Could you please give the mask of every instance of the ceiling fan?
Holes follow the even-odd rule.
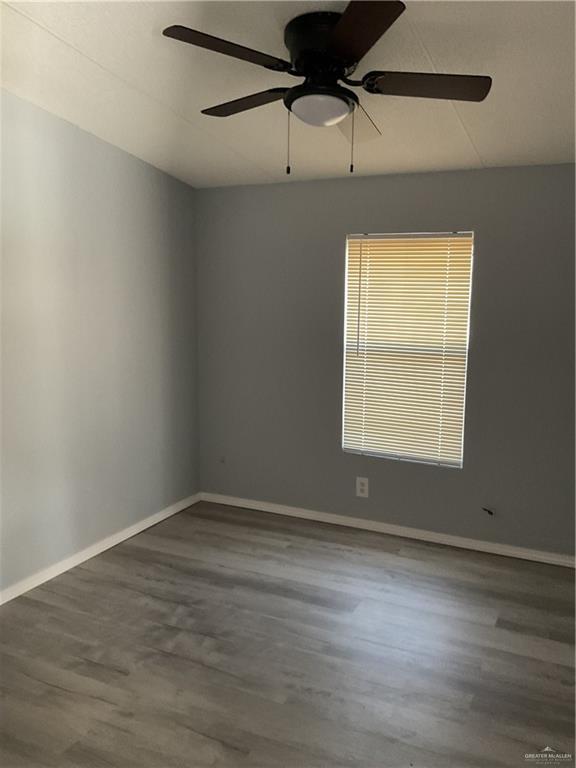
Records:
[[[171,26],[162,31],[165,36],[261,66],[267,69],[303,78],[304,82],[293,87],[276,87],[202,110],[203,114],[218,117],[226,117],[282,99],[288,110],[310,125],[324,127],[335,125],[343,120],[359,106],[358,95],[342,85],[360,87],[371,94],[431,98],[480,102],[487,96],[493,82],[489,76],[482,76],[384,71],[371,71],[358,80],[350,79],[360,61],[405,10],[405,4],[399,0],[352,0],[342,14],[334,12],[310,12],[292,19],[285,28],[284,39],[290,55],[290,62],[180,25]]]

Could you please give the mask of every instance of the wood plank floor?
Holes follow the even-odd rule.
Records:
[[[199,768],[204,766],[279,768],[437,768],[528,766],[524,756],[550,746],[573,754],[573,573],[566,569],[267,514],[202,503],[165,521],[0,608],[1,693],[0,762],[3,768],[36,767]]]

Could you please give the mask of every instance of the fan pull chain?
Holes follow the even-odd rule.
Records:
[[[352,112],[352,117],[351,140],[351,147],[350,162],[350,166],[349,170],[351,174],[354,173],[354,150],[355,128],[355,116],[356,108]]]
[[[287,110],[288,114],[287,125],[287,156],[286,175],[290,175],[291,171],[290,158],[290,137],[291,115],[291,111]]]

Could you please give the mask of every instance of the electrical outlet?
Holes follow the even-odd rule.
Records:
[[[369,497],[369,482],[368,478],[362,477],[356,477],[356,496],[359,497],[365,498]]]

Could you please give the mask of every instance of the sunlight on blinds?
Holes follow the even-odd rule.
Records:
[[[348,451],[455,467],[462,467],[465,398],[473,242],[473,233],[373,236],[350,236],[347,240],[343,431],[343,448]]]

